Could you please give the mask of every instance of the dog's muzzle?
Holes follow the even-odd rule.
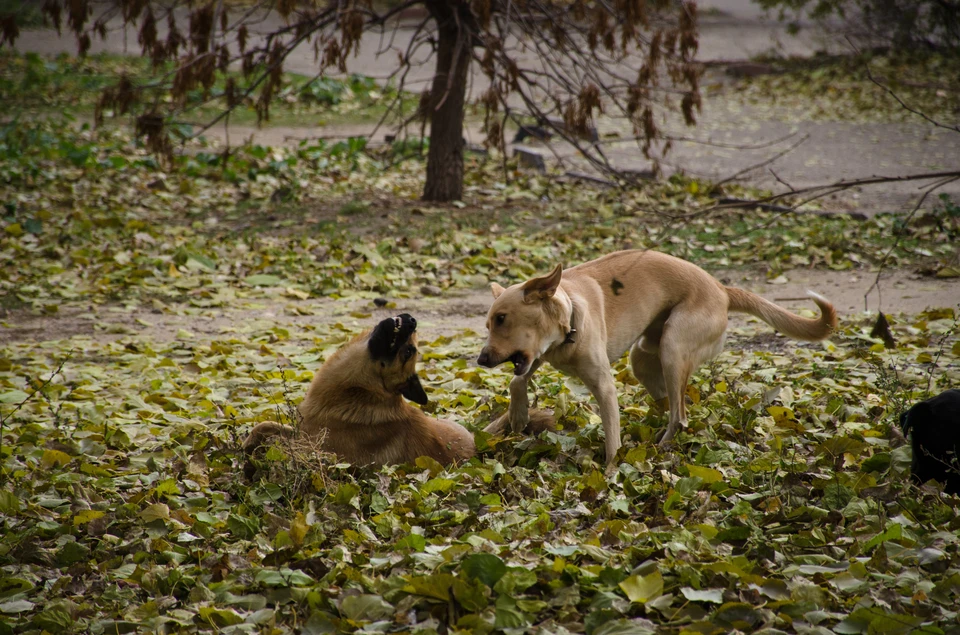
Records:
[[[401,346],[407,342],[412,334],[417,330],[417,320],[408,314],[400,314],[400,315],[382,320],[375,328],[372,333],[368,344],[371,356],[375,359],[391,360],[395,358]]]
[[[488,349],[483,348],[476,362],[481,366],[489,368],[493,368],[506,361],[513,362],[515,366],[514,371],[514,375],[523,375],[529,367],[529,361],[526,355],[521,351],[517,351],[509,357],[501,359],[490,353]]]
[[[527,357],[522,351],[517,351],[506,360],[514,363],[514,373],[517,377],[525,374],[529,367],[529,362]]]
[[[481,366],[489,368],[495,367],[498,363],[490,354],[486,348],[483,348],[476,362]]]

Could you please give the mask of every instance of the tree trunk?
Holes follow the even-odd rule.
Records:
[[[468,73],[472,51],[471,47],[472,37],[469,28],[471,21],[469,6],[460,0],[427,0],[425,4],[437,24],[438,44],[436,72],[432,83],[430,105],[430,141],[423,201],[449,201],[462,199],[464,166],[463,155],[463,129],[464,107]]]

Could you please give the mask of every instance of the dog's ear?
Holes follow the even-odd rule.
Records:
[[[491,282],[491,289],[494,299],[496,299],[506,290],[502,286],[495,282]]]
[[[560,283],[562,274],[562,265],[558,263],[551,273],[544,276],[531,279],[524,283],[523,287],[524,293],[524,301],[529,302],[548,299],[555,294]]]
[[[419,404],[424,405],[428,403],[428,398],[423,388],[418,375],[414,374],[400,387],[401,395],[409,400]]]

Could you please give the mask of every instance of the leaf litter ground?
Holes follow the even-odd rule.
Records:
[[[231,632],[540,631],[597,633],[758,631],[867,633],[955,631],[960,590],[960,526],[955,499],[908,483],[909,451],[895,432],[896,417],[909,402],[960,382],[956,297],[945,291],[936,307],[892,317],[896,350],[871,339],[869,316],[849,312],[831,342],[806,346],[780,338],[755,321],[738,321],[725,352],[695,375],[689,390],[691,422],[675,451],[660,452],[651,441],[666,419],[620,362],[615,365],[625,445],[616,474],[604,476],[600,422],[583,387],[548,369],[537,375],[539,406],[555,409],[564,429],[535,438],[491,439],[478,430],[506,408],[508,371],[478,369],[473,361],[483,340],[477,326],[456,328],[460,315],[483,313],[478,289],[489,280],[517,281],[558,261],[579,262],[621,247],[656,247],[714,270],[744,270],[776,284],[802,271],[863,274],[882,261],[951,278],[956,268],[951,201],[933,203],[909,223],[884,215],[867,221],[745,212],[697,215],[718,193],[702,182],[680,178],[638,190],[603,191],[473,160],[463,204],[431,208],[416,202],[423,165],[366,150],[361,140],[290,148],[238,147],[229,163],[213,148],[196,147],[169,166],[157,162],[119,131],[91,131],[40,118],[3,126],[0,198],[4,203],[0,282],[9,330],[39,315],[90,319],[94,331],[4,338],[0,350],[0,401],[3,413],[0,566],[0,632],[227,631]],[[375,471],[328,462],[303,474],[274,452],[247,481],[238,444],[253,422],[285,417],[323,360],[382,312],[423,306],[429,317],[422,327],[422,366],[433,413],[455,419],[477,432],[479,457],[452,471],[427,461]],[[422,299],[424,287],[461,300]]]

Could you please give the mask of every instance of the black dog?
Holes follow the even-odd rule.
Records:
[[[913,452],[911,469],[914,479],[921,483],[934,479],[943,484],[945,493],[960,494],[960,390],[950,389],[933,398],[917,403],[901,416],[900,423],[904,434],[910,433]]]

